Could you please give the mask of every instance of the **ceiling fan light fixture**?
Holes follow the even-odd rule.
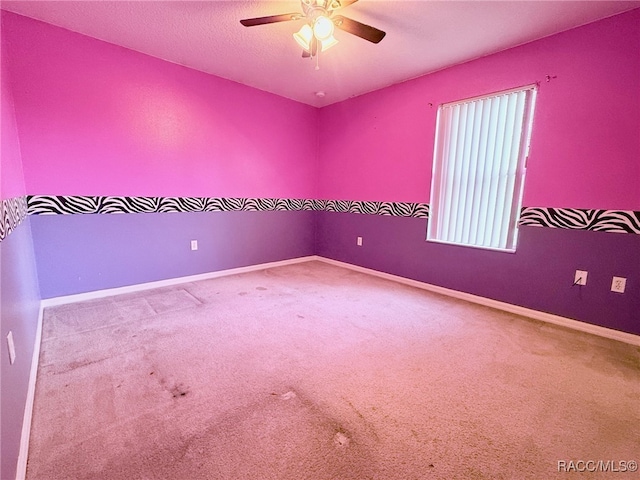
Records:
[[[313,33],[318,40],[323,41],[330,38],[333,34],[334,30],[334,24],[327,16],[321,15],[316,18],[313,27]]]
[[[325,51],[332,47],[338,43],[338,41],[333,35],[328,38],[329,39],[321,40],[320,41],[321,47],[321,51]]]
[[[313,30],[309,24],[304,24],[299,31],[293,34],[293,36],[297,43],[306,51],[310,51],[310,46],[313,35]]]
[[[305,23],[293,36],[297,44],[303,49],[302,58],[309,58],[317,57],[318,53],[331,48],[339,42],[333,35],[336,28],[375,44],[379,43],[387,35],[384,31],[340,15],[334,15],[334,11],[351,5],[359,0],[300,0],[302,13],[295,12],[240,20],[241,24],[246,27],[305,19]]]

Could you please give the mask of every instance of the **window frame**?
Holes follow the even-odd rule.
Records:
[[[522,203],[527,164],[530,153],[534,116],[539,85],[535,83],[523,86],[440,104],[437,112],[432,169],[430,200],[430,208],[426,239],[430,242],[511,253],[516,252],[518,236],[518,225]],[[513,191],[509,202],[505,201],[502,206],[506,208],[502,215],[503,221],[509,215],[504,246],[495,246],[443,239],[443,235],[438,235],[438,229],[443,221],[441,217],[444,213],[441,206],[446,200],[447,189],[444,164],[450,161],[449,157],[445,158],[444,145],[451,146],[452,142],[446,135],[452,133],[448,131],[442,132],[451,126],[451,122],[445,125],[443,120],[444,110],[471,104],[480,101],[485,101],[521,92],[525,92],[525,96],[523,108],[521,129],[519,134],[520,140],[515,166]],[[471,215],[474,209],[471,203],[471,213],[462,212],[462,220],[473,221]],[[479,184],[478,175],[479,168],[473,173],[473,189]],[[495,152],[492,158],[492,167],[496,165]],[[468,189],[465,189],[465,195],[468,195]],[[466,115],[463,120],[469,121]],[[457,142],[453,147],[458,148]],[[487,213],[486,209],[482,213]]]

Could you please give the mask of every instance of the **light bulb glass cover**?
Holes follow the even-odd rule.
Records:
[[[313,36],[313,30],[309,24],[304,24],[298,32],[294,33],[293,36],[297,43],[306,51],[310,51],[310,43]]]
[[[322,40],[320,41],[321,45],[321,51],[325,51],[332,47],[338,43],[338,41],[334,36],[330,36],[328,39]]]
[[[324,16],[319,16],[315,21],[313,29],[313,33],[317,39],[322,41],[327,39],[332,36],[334,29],[334,25],[332,21],[328,17]]]

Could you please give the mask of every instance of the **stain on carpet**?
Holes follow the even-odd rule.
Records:
[[[179,398],[184,397],[190,392],[189,388],[184,385],[180,383],[176,384],[169,390],[172,395],[173,398]]]
[[[181,382],[178,382],[169,378],[169,379],[161,375],[156,375],[157,367],[152,365],[149,376],[155,379],[159,384],[163,390],[171,394],[172,398],[177,399],[183,398],[187,396],[191,391],[190,387]]]
[[[335,443],[337,447],[346,447],[348,446],[350,442],[350,438],[342,432],[341,433],[340,431],[335,434],[334,439],[334,443]]]

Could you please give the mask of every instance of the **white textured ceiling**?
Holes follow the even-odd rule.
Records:
[[[244,28],[239,19],[302,11],[298,1],[1,1],[2,8],[96,38],[308,104],[319,107],[537,39],[628,10],[640,7],[640,1],[486,1],[478,0],[456,1],[406,1],[362,0],[341,10],[343,15],[386,31],[386,37],[377,45],[338,30],[335,35],[340,44],[319,56],[319,70],[315,70],[315,60],[301,58],[301,50],[291,36],[300,28],[302,20]],[[326,92],[323,99],[314,94],[319,91]]]

